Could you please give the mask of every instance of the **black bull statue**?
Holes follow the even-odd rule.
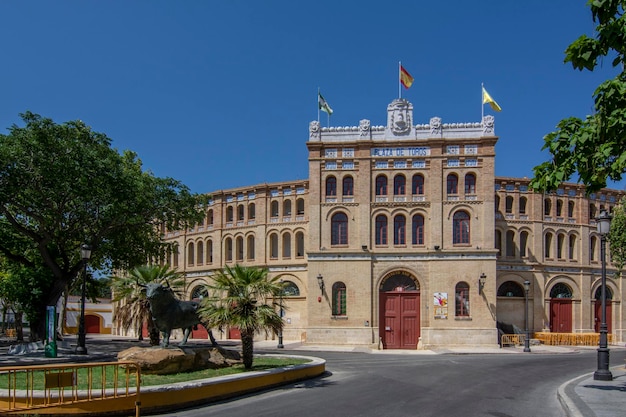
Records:
[[[201,321],[197,311],[199,304],[193,301],[183,301],[177,299],[169,285],[165,286],[157,283],[151,283],[146,285],[137,284],[146,289],[146,296],[149,302],[151,312],[154,323],[162,335],[162,340],[160,344],[163,347],[168,347],[172,329],[183,329],[184,333],[183,339],[179,346],[185,345],[193,327],[199,324],[204,324],[208,331],[210,339],[213,345],[217,345],[210,328]]]

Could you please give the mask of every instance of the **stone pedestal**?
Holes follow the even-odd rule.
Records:
[[[139,366],[142,373],[151,374],[158,374],[162,375],[194,371],[205,369],[212,369],[228,367],[242,362],[241,357],[239,352],[232,350],[228,350],[221,347],[172,347],[168,348],[156,347],[133,347],[120,352],[117,357],[118,361],[126,360],[136,362]]]

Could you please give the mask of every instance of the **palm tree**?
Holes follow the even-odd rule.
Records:
[[[240,329],[242,344],[242,355],[244,367],[250,369],[253,363],[253,340],[255,333],[262,330],[266,331],[279,332],[283,327],[283,321],[276,309],[277,305],[275,301],[283,290],[283,285],[279,282],[277,277],[269,279],[267,269],[236,265],[232,268],[227,266],[213,277],[213,284],[206,287],[211,291],[210,296],[202,300],[199,312],[201,318],[211,324],[212,327],[236,327]],[[267,304],[271,298],[271,305]]]
[[[118,303],[114,314],[126,332],[132,327],[136,329],[139,341],[143,339],[142,332],[143,324],[147,322],[150,336],[150,345],[155,346],[159,344],[160,338],[159,331],[154,324],[145,292],[140,285],[146,285],[150,283],[157,283],[167,285],[176,293],[184,289],[184,279],[182,274],[166,265],[162,266],[156,265],[144,265],[133,269],[124,276],[112,276],[113,301]]]

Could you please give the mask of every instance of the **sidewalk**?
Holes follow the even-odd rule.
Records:
[[[613,417],[626,415],[626,367],[622,365],[612,367],[613,381],[594,381],[592,372],[566,382],[557,388],[557,397],[568,417]],[[75,362],[117,361],[117,352],[135,346],[150,347],[149,342],[145,340],[140,342],[133,338],[118,336],[89,334],[86,343],[88,355],[79,355],[75,353],[76,337],[68,337],[65,343],[58,345],[57,358],[46,358],[42,349],[19,355],[8,355],[9,345],[6,340],[0,340],[0,367]],[[266,351],[283,351],[287,354],[300,351],[315,352],[357,352],[375,354],[431,355],[454,354],[572,354],[582,349],[593,349],[589,347],[547,346],[545,345],[531,346],[531,353],[523,353],[523,347],[492,348],[486,347],[455,347],[433,350],[377,350],[362,346],[306,345],[298,341],[283,341],[284,348],[277,349],[278,340],[254,341],[255,351],[261,352]],[[219,340],[219,345],[226,347],[237,347],[240,341],[231,340]],[[189,345],[210,344],[209,340],[205,341],[192,340]],[[610,346],[610,349],[624,349],[624,347]],[[171,346],[175,346],[179,342],[174,340]]]

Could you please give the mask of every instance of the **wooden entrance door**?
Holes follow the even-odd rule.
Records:
[[[598,333],[600,332],[600,329],[602,314],[601,300],[596,300],[595,304],[594,327],[595,332]],[[612,328],[612,304],[611,300],[606,300],[606,316],[607,330],[610,335]]]
[[[572,333],[572,299],[555,298],[550,300],[550,331],[554,333]]]
[[[382,340],[384,349],[416,349],[420,333],[420,316],[419,312],[420,300],[420,296],[419,292],[412,291],[408,292],[401,291],[380,292],[380,320],[379,333]]]

